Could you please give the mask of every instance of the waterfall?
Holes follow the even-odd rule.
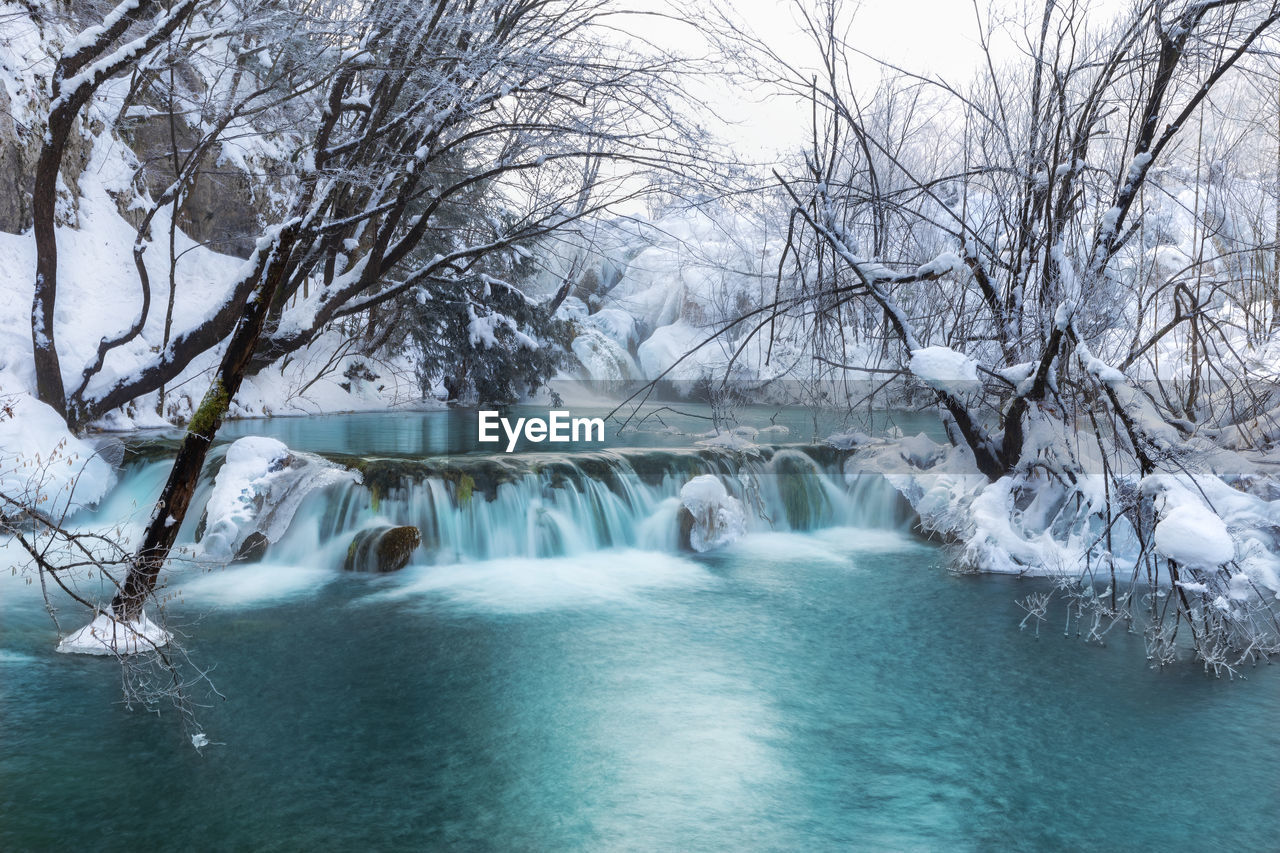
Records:
[[[721,448],[670,450],[635,449],[588,452],[418,458],[359,457],[333,454],[331,459],[361,472],[362,482],[339,482],[313,492],[302,501],[287,532],[266,550],[272,562],[340,568],[358,533],[375,528],[410,526],[421,532],[422,543],[412,558],[415,564],[446,564],[496,559],[571,556],[615,548],[673,551],[680,547],[680,488],[696,475],[714,474],[746,509],[748,531],[805,531],[833,527],[898,529],[908,525],[911,515],[891,485],[875,473],[846,477],[842,465],[847,454],[829,447],[796,445],[739,451]],[[127,468],[121,485],[99,509],[100,518],[145,517],[167,471],[167,462],[138,460]],[[198,488],[181,539],[192,542],[223,454],[215,452]]]

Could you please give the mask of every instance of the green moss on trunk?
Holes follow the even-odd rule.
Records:
[[[194,413],[188,425],[188,432],[211,439],[217,424],[229,407],[230,399],[221,379],[215,379],[200,405]]]

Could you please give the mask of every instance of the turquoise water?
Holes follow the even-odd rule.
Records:
[[[1247,671],[1248,680],[1217,680],[1188,663],[1158,672],[1145,667],[1140,638],[1113,632],[1108,647],[1085,646],[1049,624],[1036,636],[1018,629],[1020,599],[1038,582],[949,574],[943,552],[899,530],[838,527],[808,532],[756,532],[724,551],[699,556],[634,548],[410,567],[392,576],[356,575],[304,558],[228,569],[185,580],[169,617],[190,634],[189,651],[225,694],[199,715],[212,744],[197,753],[173,714],[158,717],[119,708],[118,670],[112,661],[56,655],[51,627],[31,589],[5,578],[0,609],[0,849],[555,850],[1276,849],[1280,820],[1280,679],[1268,666]]]
[[[804,443],[819,443],[834,432],[855,429],[879,435],[894,427],[911,436],[922,431],[937,441],[945,441],[945,434],[935,414],[907,411],[878,412],[849,422],[836,413],[763,406],[744,406],[733,412],[733,420],[721,420],[718,427],[708,407],[693,403],[647,403],[634,413],[629,409],[608,418],[614,407],[597,405],[565,405],[574,417],[608,417],[605,442],[583,442],[555,445],[519,442],[516,452],[577,451],[624,447],[654,448],[691,445],[718,428],[726,432],[738,427],[761,429],[779,425],[785,432],[760,439]],[[220,429],[219,440],[231,440],[246,435],[269,434],[297,450],[414,456],[496,452],[495,445],[477,443],[477,413],[473,410],[457,409],[426,412],[375,413],[232,421]],[[513,422],[520,417],[547,417],[548,407],[522,405],[502,408],[502,415]]]

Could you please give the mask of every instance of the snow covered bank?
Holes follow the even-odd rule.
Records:
[[[66,199],[57,230],[59,278],[55,328],[63,379],[68,390],[78,388],[83,368],[94,363],[100,341],[129,329],[142,314],[144,298],[132,252],[138,231],[129,219],[144,202],[136,194],[137,155],[110,129],[83,137],[85,164],[75,182],[75,195]],[[230,407],[230,418],[382,410],[415,403],[422,395],[410,365],[400,360],[346,355],[342,336],[329,331],[282,365],[274,365],[246,381]],[[91,379],[86,393],[96,394],[149,363],[175,337],[205,320],[225,298],[245,261],[214,250],[175,227],[170,248],[169,209],[165,207],[152,220],[152,245],[142,258],[154,291],[168,286],[170,249],[174,257],[172,314],[166,318],[165,298],[155,293],[139,336],[107,354],[102,370]],[[0,303],[10,307],[0,313],[0,392],[35,394],[31,323],[36,251],[32,233],[0,233]],[[221,346],[196,358],[168,387],[163,399],[152,392],[106,415],[95,426],[113,431],[166,426],[188,420],[208,386],[207,375],[220,359]],[[93,118],[106,124],[114,117],[109,108],[90,107]],[[0,73],[0,86],[8,85],[12,92],[31,86],[30,80],[21,86]],[[5,65],[5,48],[0,44],[0,72]]]
[[[960,566],[979,571],[1031,575],[1109,578],[1112,567],[1129,579],[1153,557],[1181,569],[1184,589],[1240,603],[1264,590],[1273,597],[1280,588],[1280,501],[1272,500],[1266,479],[1240,477],[1241,459],[1224,471],[1216,471],[1203,460],[1200,467],[1139,477],[1131,474],[1109,482],[1103,471],[1078,473],[1073,481],[1055,476],[1045,464],[1029,467],[991,481],[979,473],[969,450],[938,444],[922,435],[896,441],[859,437],[857,452],[846,463],[847,479],[874,472],[883,475],[910,503],[923,529],[956,544]],[[1143,502],[1156,513],[1148,522],[1151,548],[1145,549],[1131,519],[1141,517]],[[1161,572],[1162,586],[1173,584],[1173,574]],[[1108,500],[1108,490],[1124,493]],[[832,438],[848,444],[848,435]]]
[[[11,397],[0,396],[0,406],[8,405],[7,411],[0,412],[0,494],[8,499],[0,508],[0,516],[12,514],[18,509],[7,501],[29,508],[36,509],[50,518],[58,519],[83,507],[96,505],[116,481],[112,465],[102,457],[92,444],[73,435],[63,420],[54,410],[24,392]]]

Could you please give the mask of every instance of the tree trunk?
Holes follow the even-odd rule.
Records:
[[[244,377],[262,332],[272,299],[288,267],[288,258],[298,230],[295,226],[283,230],[263,263],[256,287],[229,341],[215,377],[198,410],[194,413],[168,479],[155,507],[142,544],[135,555],[123,585],[114,598],[111,607],[116,618],[137,621],[147,599],[153,593],[160,571],[168,557],[187,512],[202,468],[213,440]]]
[[[112,51],[112,45],[156,6],[155,0],[124,0],[104,17],[102,24],[82,31],[71,54],[62,53],[52,72],[50,112],[37,164],[33,192],[33,226],[37,255],[32,314],[33,353],[38,398],[55,409],[75,427],[83,422],[82,411],[69,411],[56,346],[54,323],[57,287],[57,239],[55,221],[58,176],[66,144],[80,111],[106,81],[138,61],[174,33],[193,11],[198,0],[179,0],[159,16],[146,34]],[[63,91],[64,81],[71,81],[70,89]]]
[[[54,322],[57,288],[58,259],[55,217],[59,168],[72,121],[62,110],[51,115],[47,133],[38,158],[32,197],[33,229],[36,248],[36,274],[32,310],[32,338],[37,394],[39,399],[67,417],[65,392],[56,345]]]

